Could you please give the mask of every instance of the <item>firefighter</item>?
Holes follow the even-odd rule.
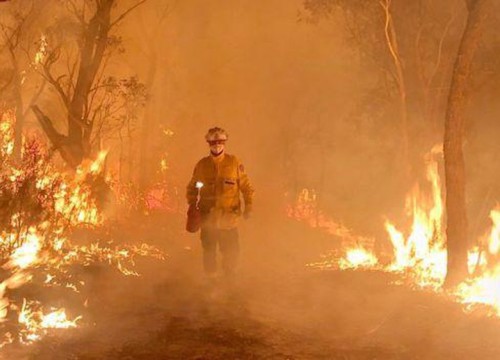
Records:
[[[218,246],[222,257],[222,268],[225,275],[231,276],[234,272],[239,257],[238,221],[242,214],[245,219],[249,219],[252,209],[252,200],[254,191],[243,165],[236,157],[225,152],[225,146],[228,136],[224,129],[214,127],[209,129],[205,137],[210,149],[210,154],[199,161],[194,169],[192,178],[187,187],[187,201],[190,206],[197,204],[201,215],[201,240],[203,251],[203,263],[205,272],[210,279],[216,275],[217,269],[216,255]],[[242,212],[241,194],[244,201],[244,207]]]

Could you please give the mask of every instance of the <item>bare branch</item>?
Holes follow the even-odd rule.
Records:
[[[71,10],[80,23],[81,24],[85,24],[84,9],[84,8],[80,11],[77,6],[74,2],[73,0],[68,0],[68,6],[71,7]]]
[[[123,13],[114,21],[110,24],[110,28],[111,28],[117,24],[122,20],[132,11],[138,7],[146,2],[148,0],[141,0]]]
[[[78,62],[79,61],[75,60],[71,63],[71,59],[72,57],[69,48],[67,52],[66,52],[66,61],[67,59],[66,65],[68,76],[68,83],[66,89],[66,91],[68,98],[71,97],[72,91],[74,91],[75,86],[74,81],[74,79]]]
[[[45,88],[46,82],[45,78],[44,80],[38,89],[32,97],[28,106],[24,111],[23,114],[24,117],[26,117],[28,112],[32,106],[34,106],[39,97]]]
[[[86,116],[88,116],[91,108],[93,107],[95,97],[99,89],[106,86],[107,85],[102,85],[102,84],[106,69],[110,59],[111,58],[107,57],[103,59],[103,62],[101,66],[101,70],[96,82],[97,85],[88,91],[93,95],[90,96],[90,100],[88,101],[86,105],[85,112]]]
[[[401,68],[401,61],[398,52],[397,48],[397,44],[394,38],[394,31],[392,21],[392,17],[390,13],[391,0],[384,0],[386,2],[380,1],[380,3],[385,12],[385,26],[384,30],[388,48],[397,68]],[[398,75],[398,84],[401,80]]]
[[[452,23],[453,23],[457,16],[456,12],[449,20],[446,25],[440,40],[438,48],[438,52],[434,68],[430,76],[428,81],[427,86],[431,86],[432,82],[436,75],[441,63],[442,54],[443,46],[444,41],[448,33]]]
[[[60,80],[66,75],[62,75],[55,79],[51,72],[51,66],[56,62],[59,57],[58,50],[60,49],[55,49],[47,58],[46,62],[43,65],[43,76],[55,89],[59,95],[62,100],[64,105],[68,110],[70,107],[70,102],[68,96],[65,92],[60,83]]]

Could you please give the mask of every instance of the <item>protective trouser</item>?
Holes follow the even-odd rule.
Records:
[[[233,274],[238,261],[239,251],[239,237],[237,228],[229,229],[220,229],[208,227],[201,227],[201,239],[203,250],[203,257],[204,269],[207,274],[213,273],[217,271],[217,264],[216,257],[218,244],[222,257],[222,268],[225,274],[229,275]]]

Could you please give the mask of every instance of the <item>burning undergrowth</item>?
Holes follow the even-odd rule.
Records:
[[[100,153],[95,161],[83,164],[73,173],[59,171],[49,160],[49,154],[37,139],[26,140],[20,160],[13,159],[13,115],[9,112],[3,114],[0,124],[0,254],[2,260],[0,292],[0,346],[15,342],[28,344],[41,338],[52,329],[75,327],[85,322],[85,314],[78,313],[92,300],[82,295],[86,284],[81,269],[93,265],[104,265],[114,267],[125,275],[138,275],[133,269],[135,259],[140,256],[150,256],[163,259],[161,251],[147,244],[115,244],[114,239],[107,237],[105,211],[111,190],[104,174],[105,153]],[[53,304],[45,303],[40,295],[51,291],[64,293]],[[78,309],[66,308],[78,302],[82,305]],[[83,232],[88,236],[77,236]]]
[[[426,183],[421,186],[417,182],[407,196],[405,208],[407,216],[411,221],[411,227],[408,231],[401,230],[390,220],[386,218],[384,226],[392,247],[390,254],[375,250],[375,239],[358,236],[351,230],[322,213],[317,204],[313,190],[303,190],[293,205],[287,208],[288,216],[324,231],[341,239],[340,245],[334,250],[322,256],[321,261],[307,265],[315,269],[364,270],[389,272],[399,275],[398,283],[405,284],[416,289],[424,289],[444,294],[466,305],[466,311],[485,306],[489,308],[488,314],[500,315],[500,262],[498,261],[500,252],[500,207],[490,211],[491,229],[469,251],[468,263],[470,276],[468,280],[451,289],[445,291],[442,287],[446,274],[447,261],[442,186],[438,168],[439,160],[442,156],[442,146],[436,146],[425,156],[426,172]]]

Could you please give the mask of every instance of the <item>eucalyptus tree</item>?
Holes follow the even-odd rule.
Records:
[[[469,84],[474,57],[482,34],[482,25],[490,5],[488,0],[465,0],[467,11],[467,18],[454,64],[448,99],[445,123],[444,142],[445,176],[446,180],[447,248],[448,254],[446,285],[452,285],[464,279],[468,273],[467,251],[469,246],[466,204],[466,176],[463,149],[465,124],[466,90]]]
[[[2,59],[0,73],[0,98],[5,108],[15,108],[14,143],[14,155],[19,160],[21,153],[23,131],[30,106],[34,104],[44,90],[45,81],[35,74],[45,53],[45,39],[42,34],[42,29],[47,23],[46,11],[53,5],[54,1],[39,2],[32,0],[19,0],[1,5],[0,28],[0,44]]]
[[[455,34],[460,25],[457,20],[460,10],[455,6],[429,0],[418,0],[410,2],[397,0],[304,0],[305,19],[315,22],[324,19],[330,19],[343,24],[348,46],[354,49],[362,66],[371,70],[375,79],[373,89],[363,97],[364,103],[358,107],[358,112],[364,111],[368,113],[359,115],[368,116],[379,122],[379,128],[390,125],[399,129],[399,155],[402,162],[401,170],[406,170],[407,179],[412,182],[416,175],[412,169],[423,151],[427,151],[434,142],[441,141],[438,136],[442,133],[440,120],[444,114],[447,90],[447,82],[455,48]]]
[[[100,132],[113,120],[122,123],[121,119],[129,108],[130,97],[136,98],[139,104],[144,96],[144,87],[139,85],[134,79],[118,79],[109,72],[109,64],[113,55],[118,55],[124,51],[117,27],[125,17],[147,0],[140,0],[125,3],[129,5],[125,9],[123,3],[116,0],[61,0],[55,12],[59,15],[53,25],[47,29],[47,53],[41,64],[41,74],[51,87],[62,105],[62,122],[61,111],[53,111],[51,116],[48,111],[42,109],[42,105],[33,105],[32,108],[42,127],[52,144],[69,166],[75,167],[91,154],[92,147],[100,137]],[[65,131],[58,130],[63,127]]]

